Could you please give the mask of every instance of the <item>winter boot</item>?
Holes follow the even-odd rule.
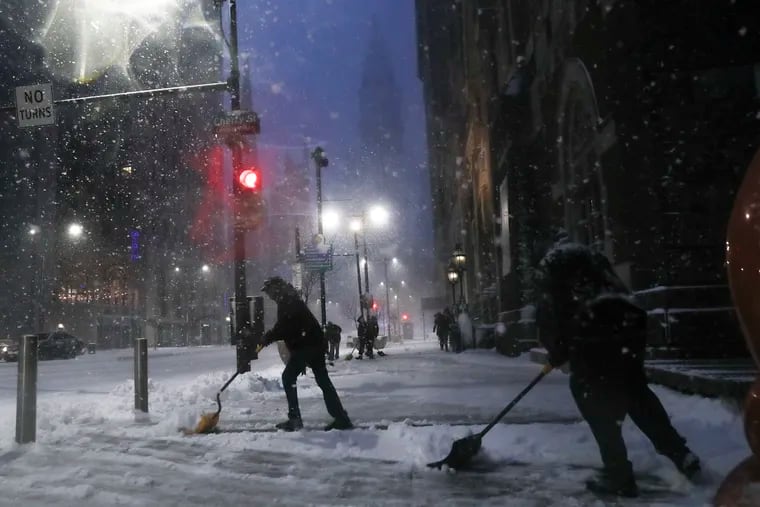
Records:
[[[363,355],[361,354],[360,354],[355,358],[361,360],[363,359]]]
[[[324,427],[325,431],[338,430],[346,430],[351,429],[354,427],[347,414],[342,415],[344,416],[335,419],[329,424]]]
[[[683,457],[673,461],[679,471],[687,478],[692,481],[697,481],[702,470],[700,460],[695,454],[690,451],[688,451]]]
[[[632,474],[621,477],[616,477],[606,471],[602,471],[597,477],[586,481],[586,488],[596,494],[618,496],[633,498],[639,495],[638,487]]]
[[[282,430],[287,432],[291,432],[299,430],[303,428],[302,420],[300,416],[294,417],[289,417],[288,420],[277,424],[275,426],[278,430]]]

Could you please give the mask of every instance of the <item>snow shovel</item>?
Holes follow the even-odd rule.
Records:
[[[427,467],[441,469],[444,464],[453,469],[457,469],[464,468],[477,453],[481,447],[483,437],[545,376],[553,369],[548,364],[543,367],[541,371],[509,404],[480,432],[455,441],[449,454],[443,459],[439,461],[428,463]]]
[[[197,434],[205,434],[214,430],[218,423],[221,410],[222,410],[220,396],[226,389],[236,378],[240,372],[236,372],[222,387],[218,392],[216,396],[217,406],[217,411],[212,413],[210,412],[201,414],[200,419],[195,428],[191,429],[187,428],[183,432],[188,435]],[[263,345],[258,345],[256,352],[258,353],[263,349]]]

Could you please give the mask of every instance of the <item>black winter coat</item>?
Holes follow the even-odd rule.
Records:
[[[290,351],[312,347],[326,348],[326,342],[324,334],[318,321],[301,299],[296,296],[287,296],[277,304],[277,323],[265,334],[265,341],[269,343],[283,339]]]
[[[607,258],[583,245],[572,243],[561,243],[553,247],[540,263],[535,274],[538,293],[536,320],[541,343],[548,351],[550,365],[557,367],[569,361],[572,373],[580,375],[603,375],[641,364],[643,360],[645,341],[646,313],[634,303],[628,289],[615,273]]]
[[[379,334],[379,327],[377,319],[375,316],[371,316],[368,321],[366,331],[366,335],[367,339],[376,339]]]

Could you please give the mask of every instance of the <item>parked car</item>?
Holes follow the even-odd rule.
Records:
[[[2,340],[0,343],[0,359],[7,362],[14,362],[18,360],[18,345],[15,341],[11,340]]]
[[[82,354],[86,347],[83,341],[69,334],[62,331],[56,331],[51,333],[38,333],[38,357],[40,360],[59,359],[70,359]]]

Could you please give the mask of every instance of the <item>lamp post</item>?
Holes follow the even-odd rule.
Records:
[[[459,280],[459,274],[455,266],[450,264],[447,270],[447,276],[448,280],[452,287],[452,304],[456,306],[456,285]]]
[[[322,195],[321,172],[322,168],[327,167],[329,162],[321,147],[317,147],[310,155],[314,161],[316,169],[317,193],[317,213],[318,235],[323,236],[322,207]],[[320,295],[321,319],[322,329],[326,329],[326,310],[325,301],[326,297],[325,290],[325,278],[324,271],[320,269]]]
[[[360,316],[364,317],[364,303],[363,299],[361,278],[360,259],[358,235],[358,232],[361,228],[361,223],[357,220],[351,221],[350,227],[354,234],[355,258],[357,279],[359,299]]]
[[[391,337],[390,314],[390,303],[389,292],[388,269],[388,258],[383,258],[384,264],[385,285],[386,295],[386,328],[389,341]]]
[[[460,285],[460,304],[466,303],[463,290],[464,284],[464,274],[466,270],[466,255],[462,249],[461,244],[457,243],[451,257],[451,262],[454,268],[457,272]]]

